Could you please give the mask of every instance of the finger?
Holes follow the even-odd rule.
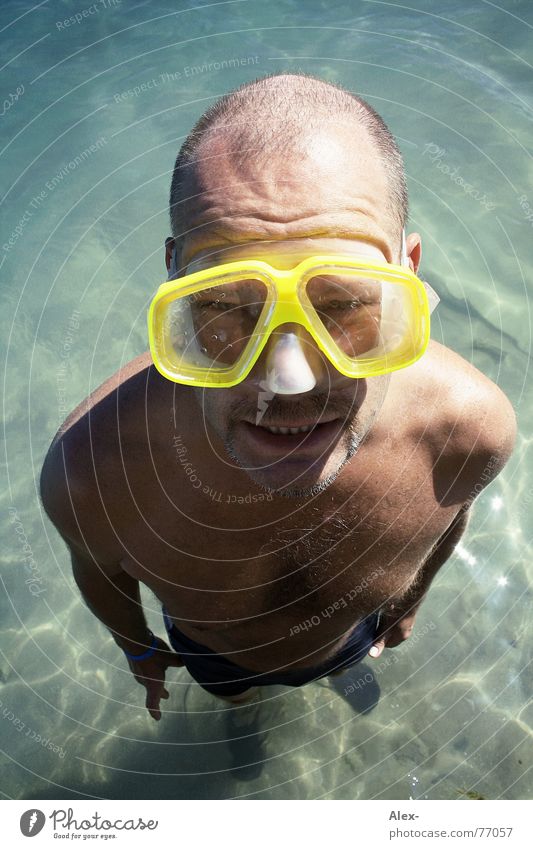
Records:
[[[160,721],[161,717],[161,713],[159,709],[160,708],[151,708],[147,706],[148,710],[149,713],[152,718],[157,721]]]
[[[371,657],[376,658],[380,656],[383,651],[385,647],[386,640],[383,638],[375,641],[368,653]]]
[[[159,691],[148,691],[147,689],[147,693],[145,705],[148,710],[150,714],[155,720],[159,721],[161,718],[161,712],[159,708],[160,698]]]

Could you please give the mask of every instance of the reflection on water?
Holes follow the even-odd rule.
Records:
[[[49,36],[6,68],[6,91],[26,87],[2,118],[11,143],[0,160],[11,205],[0,258],[5,308],[0,317],[9,345],[5,381],[7,487],[3,490],[2,651],[0,670],[3,794],[16,798],[500,798],[531,798],[532,705],[531,698],[532,543],[527,520],[532,508],[530,416],[523,397],[531,347],[525,280],[531,280],[531,225],[518,198],[527,192],[528,88],[525,83],[526,30],[517,19],[532,17],[527,1],[513,4],[513,17],[491,7],[445,0],[440,17],[415,18],[410,10],[369,4],[361,15],[351,3],[330,12],[319,1],[306,4],[305,22],[296,2],[277,0],[273,5],[239,4],[188,13],[182,24],[192,37],[246,28],[246,33],[209,39],[209,59],[227,65],[187,75],[185,69],[206,64],[206,47],[200,38],[169,53],[169,18],[114,36],[124,23],[111,8],[70,29],[67,39],[55,25],[54,10],[45,6],[10,29],[10,58],[48,32]],[[163,274],[161,246],[168,229],[166,203],[172,165],[181,138],[212,96],[260,74],[293,66],[290,57],[302,52],[298,23],[319,27],[304,51],[335,60],[298,60],[295,65],[364,93],[390,123],[404,150],[411,192],[412,225],[424,237],[423,273],[442,298],[433,318],[433,336],[453,348],[503,387],[518,410],[521,428],[515,454],[502,475],[479,498],[466,536],[436,580],[409,642],[338,676],[299,689],[263,688],[259,701],[233,709],[201,690],[183,669],[171,669],[162,722],[155,724],[144,709],[144,691],[136,684],[114,643],[81,602],[70,571],[66,549],[42,514],[35,487],[46,446],[65,414],[123,363],[146,349],[145,309]],[[150,627],[165,635],[156,598],[142,590]],[[128,24],[143,24],[148,7],[142,3],[128,11]],[[18,3],[2,4],[2,25],[17,17]],[[58,102],[39,117],[29,82],[34,82],[41,109]],[[269,31],[274,12],[291,27]],[[258,57],[252,64],[228,64],[230,57]],[[339,22],[348,29],[333,34],[323,26]],[[493,38],[489,65],[484,38],[476,30]],[[78,9],[73,1],[61,7],[66,18]],[[427,145],[438,145],[439,159],[425,155]],[[132,89],[155,78],[159,83],[137,93]],[[151,3],[150,19],[168,11]],[[457,168],[472,192],[457,182]]]

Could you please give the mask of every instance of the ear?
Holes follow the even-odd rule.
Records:
[[[411,270],[416,274],[421,260],[421,236],[417,233],[410,233],[406,239],[406,250]]]
[[[172,252],[174,248],[175,244],[173,237],[168,236],[165,240],[165,262],[168,273],[170,271],[170,267],[172,256]]]

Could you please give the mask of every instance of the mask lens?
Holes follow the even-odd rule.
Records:
[[[405,287],[379,278],[368,278],[352,270],[335,269],[328,273],[314,276],[307,281],[306,293],[324,328],[344,355],[353,359],[383,356],[392,352],[401,344],[407,330],[409,310]]]
[[[172,360],[181,362],[185,365],[201,368],[216,368],[221,369],[233,367],[243,353],[252,338],[267,299],[267,286],[262,280],[248,279],[225,283],[221,283],[172,300],[167,305],[164,318],[164,329],[168,351]]]

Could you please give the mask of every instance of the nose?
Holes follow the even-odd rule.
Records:
[[[264,362],[265,382],[267,390],[277,394],[298,394],[311,391],[322,378],[324,370],[321,355],[312,338],[303,327],[297,324],[285,324],[273,330],[260,359]]]

